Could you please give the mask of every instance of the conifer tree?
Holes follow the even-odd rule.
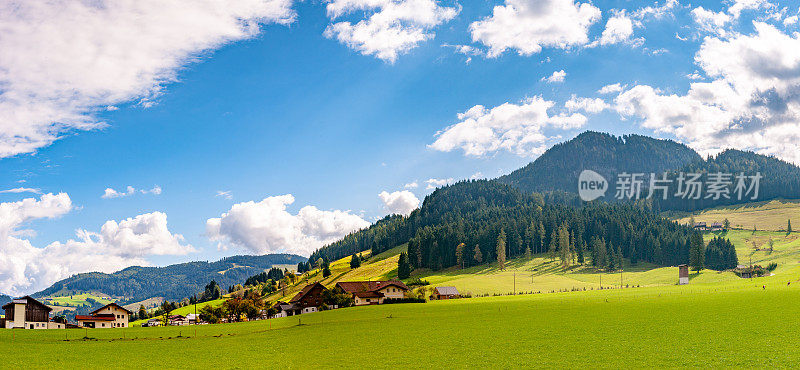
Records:
[[[361,263],[361,259],[355,254],[353,254],[351,258],[350,265],[351,269],[354,269],[360,267]]]
[[[482,263],[483,259],[481,251],[478,244],[477,246],[476,244],[474,251],[474,256],[473,258],[476,262],[478,264]]]
[[[497,239],[497,257],[498,265],[501,270],[505,270],[506,254],[506,234],[502,228]]]
[[[689,264],[692,269],[696,271],[702,270],[704,267],[704,263],[705,253],[704,249],[705,247],[702,235],[696,232],[691,235],[690,237]]]
[[[459,243],[456,248],[455,255],[458,267],[463,269],[464,267],[464,248],[467,246],[463,243]]]

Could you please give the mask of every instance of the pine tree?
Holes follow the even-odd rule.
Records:
[[[584,258],[585,249],[584,244],[581,237],[577,237],[575,243],[575,247],[577,254],[577,263],[582,266],[585,262],[585,256]]]
[[[351,269],[354,269],[360,267],[361,263],[361,259],[355,254],[353,254],[351,258],[350,265]]]
[[[571,250],[569,233],[566,224],[558,229],[558,246],[559,256],[561,260],[562,264],[565,268],[569,266],[572,258],[571,255]]]
[[[548,253],[549,253],[550,259],[552,262],[555,258],[558,247],[558,236],[557,231],[558,230],[554,229],[551,234]]]
[[[793,232],[791,224],[791,220],[789,218],[787,221],[787,233],[789,233],[789,234]]]
[[[505,231],[501,229],[497,239],[497,260],[500,270],[505,270],[506,254],[506,236]]]
[[[545,242],[546,232],[543,223],[540,221],[538,225],[538,244],[536,250],[537,253],[541,253],[545,251],[544,246],[545,246]]]
[[[474,256],[473,258],[476,262],[478,264],[482,263],[483,260],[481,251],[478,244],[477,246],[476,244],[474,251]]]
[[[723,224],[725,232],[726,230],[727,232],[730,228],[730,222],[728,218],[725,218]]]
[[[527,246],[524,252],[524,257],[527,261],[528,260],[530,259],[532,254],[531,253],[531,248]]]
[[[458,267],[463,269],[464,267],[464,248],[467,246],[463,243],[459,243],[456,248],[455,255]]]
[[[410,277],[411,270],[408,256],[405,252],[401,252],[400,256],[398,260],[398,279],[406,279]]]
[[[592,265],[601,268],[607,265],[607,255],[605,243],[602,238],[592,237]]]
[[[699,233],[694,233],[690,238],[689,264],[692,269],[696,271],[702,270],[704,266],[705,253],[704,248],[705,247],[702,235]]]

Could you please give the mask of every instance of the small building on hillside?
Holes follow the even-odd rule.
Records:
[[[685,285],[689,283],[689,266],[685,264],[682,264],[678,266],[679,270],[679,280],[678,284],[681,285]]]
[[[301,313],[295,307],[294,305],[283,301],[277,301],[272,307],[278,312],[271,317],[275,318],[286,317]]]
[[[158,318],[151,318],[146,322],[141,325],[144,327],[157,327],[162,325],[162,321]]]
[[[300,310],[300,313],[316,312],[318,308],[324,304],[322,294],[327,290],[321,283],[318,282],[311,284],[306,286],[288,302],[293,305],[295,310]]]
[[[335,285],[342,290],[352,295],[356,306],[376,304],[382,304],[385,299],[400,299],[405,298],[405,292],[408,291],[408,287],[400,281],[396,280],[391,280],[387,281],[369,281],[347,282],[340,282]]]
[[[461,297],[456,287],[450,286],[445,287],[436,287],[432,296],[431,295],[431,299],[439,300],[446,299],[456,299]]]
[[[711,224],[710,229],[712,231],[722,231],[723,229],[724,228],[722,223],[721,223],[716,222]]]
[[[706,222],[698,222],[694,224],[694,229],[701,231],[704,231],[708,229],[707,224]]]
[[[76,315],[75,319],[80,327],[89,328],[123,328],[128,327],[129,322],[129,318],[132,312],[113,302],[94,311],[89,315]]]
[[[49,317],[52,308],[29,296],[25,296],[14,300],[1,307],[5,310],[4,321],[4,327],[11,329],[15,328],[30,329],[65,329],[65,323],[51,321]]]
[[[170,315],[167,317],[168,321],[168,325],[171,326],[184,326],[189,325],[189,321],[185,316],[181,315]]]

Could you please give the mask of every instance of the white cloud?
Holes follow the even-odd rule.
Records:
[[[127,186],[125,191],[118,191],[112,188],[106,188],[101,198],[106,199],[111,199],[115,198],[128,197],[137,193],[137,189],[131,186]],[[149,194],[160,195],[162,192],[162,188],[156,184],[152,189],[148,190],[142,189],[138,191],[142,194]]]
[[[228,191],[218,190],[216,193],[215,197],[219,197],[230,200],[231,199],[233,198],[231,191]]]
[[[490,109],[477,105],[458,115],[459,122],[436,133],[436,140],[428,146],[439,151],[447,152],[461,148],[467,156],[481,156],[503,150],[522,156],[534,156],[542,153],[550,142],[558,138],[558,136],[548,136],[544,130],[566,130],[578,128],[584,125],[588,119],[580,113],[551,115],[547,112],[555,104],[540,97],[534,97],[525,100],[518,104],[506,103]]]
[[[611,107],[611,106],[602,99],[598,98],[591,98],[577,97],[576,95],[572,95],[572,97],[565,103],[565,107],[571,112],[581,110],[585,112],[595,114],[600,112]]]
[[[71,200],[66,193],[53,194],[47,193],[38,199],[30,198],[15,202],[0,203],[0,292],[11,295],[28,294],[45,288],[57,281],[77,273],[97,271],[110,273],[132,265],[148,265],[146,257],[152,255],[180,255],[195,251],[190,245],[184,245],[182,236],[168,232],[166,215],[160,212],[145,214],[118,222],[108,220],[97,233],[80,229],[76,231],[77,240],[69,240],[65,242],[54,242],[43,248],[34,247],[25,237],[34,234],[31,230],[20,229],[28,222],[39,219],[52,219],[66,214],[73,208]]]
[[[397,191],[390,193],[383,191],[378,195],[381,200],[384,204],[384,208],[391,214],[397,214],[405,216],[409,215],[413,210],[419,207],[420,201],[413,193],[407,190],[403,190],[401,191]]]
[[[694,20],[700,27],[702,31],[720,35],[724,35],[728,33],[725,28],[726,25],[732,21],[733,17],[725,12],[714,12],[701,7],[697,7],[690,12]]]
[[[460,8],[440,6],[435,0],[331,0],[327,6],[327,15],[333,22],[343,16],[361,11],[367,17],[354,24],[348,21],[342,21],[329,25],[323,34],[329,38],[334,38],[365,55],[373,55],[378,58],[393,63],[400,54],[406,53],[422,42],[434,37],[433,28],[454,18],[459,13]]]
[[[552,47],[564,49],[574,46],[588,44],[588,28],[600,19],[601,11],[589,3],[577,3],[572,0],[506,0],[504,5],[495,6],[492,15],[469,25],[473,41],[489,46],[488,57],[497,57],[508,49],[514,49],[521,55],[529,55],[540,52],[543,47]]]
[[[550,83],[559,83],[564,82],[565,78],[567,74],[564,70],[559,70],[561,71],[555,71],[552,75],[540,78],[542,82],[543,81]]]
[[[661,19],[669,15],[672,15],[675,8],[679,5],[677,0],[666,0],[663,5],[659,6],[650,6],[641,8],[635,11],[632,15],[634,18],[641,19],[650,18],[657,19]]]
[[[426,190],[431,190],[448,185],[455,183],[453,178],[441,179],[431,178],[425,181],[427,185]]]
[[[479,171],[470,176],[470,180],[486,179],[485,178],[485,177],[482,173],[482,172]]]
[[[227,43],[252,37],[258,34],[260,23],[290,23],[294,18],[290,0],[242,0],[223,4],[214,0],[159,1],[155,0],[91,1],[0,1],[0,22],[3,34],[0,41],[0,158],[31,152],[48,145],[70,131],[100,129],[105,124],[97,119],[95,114],[109,106],[136,101],[143,107],[152,104],[168,83],[176,82],[178,71],[202,52],[213,50]]]
[[[619,83],[614,83],[616,84],[611,84],[604,86],[600,89],[599,88],[598,93],[603,94],[611,94],[620,92],[624,90],[624,86],[623,86]]]
[[[633,28],[634,24],[630,17],[627,16],[624,11],[615,14],[609,18],[599,40],[599,45],[607,45],[625,42],[630,40],[630,38],[633,34]]]
[[[800,34],[788,35],[766,23],[754,22],[756,33],[749,35],[739,35],[729,38],[706,37],[695,57],[695,61],[712,81],[691,83],[686,95],[666,94],[651,86],[639,85],[621,93],[615,100],[617,110],[624,116],[641,117],[643,127],[673,134],[704,154],[714,153],[730,147],[751,150],[764,154],[774,155],[796,163],[800,162],[800,70]]]
[[[356,215],[341,210],[327,211],[320,210],[313,206],[305,206],[296,214],[289,213],[286,209],[296,199],[290,194],[268,197],[259,202],[250,201],[236,204],[218,218],[207,219],[206,232],[209,238],[220,243],[220,247],[225,248],[230,245],[240,247],[257,254],[278,253],[293,253],[307,256],[316,249],[335,241],[352,232],[369,226],[369,222]]]
[[[41,194],[41,190],[37,188],[31,188],[20,187],[16,188],[9,189],[3,190],[1,190],[0,193],[28,193]]]
[[[418,187],[418,183],[415,181],[413,181],[413,182],[405,184],[404,187],[406,189],[414,189]]]

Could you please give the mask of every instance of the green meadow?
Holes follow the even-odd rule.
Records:
[[[769,277],[677,286],[667,286],[478,298],[424,303],[357,307],[262,321],[187,327],[31,331],[27,330],[0,330],[0,342],[6,350],[0,352],[3,367],[159,368],[240,368],[279,367],[298,368],[369,367],[605,367],[785,367],[800,361],[800,336],[796,335],[800,310],[799,268]]]

